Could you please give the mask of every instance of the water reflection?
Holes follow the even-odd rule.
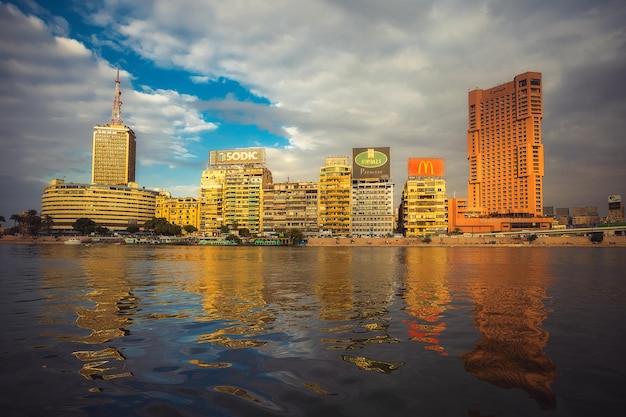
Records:
[[[110,379],[132,376],[131,372],[127,370],[125,358],[117,348],[110,346],[103,347],[104,344],[127,335],[138,302],[127,279],[126,265],[122,258],[116,259],[94,256],[77,256],[75,276],[60,276],[53,262],[42,270],[44,281],[49,288],[50,303],[49,310],[68,313],[74,311],[76,315],[75,324],[79,329],[86,329],[88,333],[80,332],[55,336],[59,339],[83,344],[94,345],[93,350],[79,350],[71,353],[84,364],[78,373],[87,379]],[[63,286],[75,284],[83,291],[74,293],[70,300]],[[56,289],[61,291],[58,300],[55,294]],[[41,319],[45,320],[52,315],[44,315]],[[70,248],[76,250],[87,250],[80,248]],[[64,271],[69,268],[65,264]]]
[[[447,284],[447,276],[449,269],[447,256],[449,251],[445,248],[429,248],[425,250],[418,248],[405,248],[403,255],[403,261],[405,268],[405,287],[404,300],[406,304],[405,313],[413,318],[403,320],[408,326],[408,333],[413,341],[424,344],[425,349],[439,352],[442,356],[447,356],[445,349],[440,343],[439,338],[446,328],[446,324],[443,318],[444,312],[448,309],[452,299]]]
[[[490,250],[461,251],[453,252],[459,257],[453,261],[467,266],[471,272],[468,287],[474,301],[475,324],[484,337],[476,343],[476,347],[460,356],[465,362],[466,370],[481,379],[504,388],[520,388],[527,392],[544,409],[555,409],[555,397],[550,388],[551,383],[556,380],[556,366],[543,351],[549,337],[548,332],[540,327],[547,316],[543,300],[547,299],[546,290],[548,278],[546,270],[547,261],[546,252],[541,250],[521,250],[515,251],[494,249]],[[492,274],[496,263],[499,274]]]

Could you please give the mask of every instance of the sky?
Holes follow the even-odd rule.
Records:
[[[48,0],[0,1],[0,215],[6,218],[29,209],[41,210],[41,193],[53,178],[83,184],[91,181],[91,154],[93,125],[110,123],[116,74],[120,70],[123,123],[133,129],[137,137],[137,182],[144,187],[169,191],[173,197],[199,197],[200,178],[212,150],[263,147],[274,181],[316,181],[327,156],[351,156],[352,148],[389,146],[396,206],[407,175],[408,157],[444,158],[448,197],[467,197],[468,167],[466,142],[468,91],[510,82],[515,75],[529,71],[542,72],[544,103],[542,131],[545,158],[544,205],[558,207],[597,206],[600,215],[607,215],[609,194],[626,195],[626,6],[622,0],[487,0],[269,0],[257,1],[179,0]]]

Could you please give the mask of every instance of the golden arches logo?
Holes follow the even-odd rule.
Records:
[[[418,175],[428,175],[428,171],[430,167],[430,175],[434,175],[434,167],[432,161],[428,160],[425,161],[423,160],[419,162],[418,169],[417,171]]]

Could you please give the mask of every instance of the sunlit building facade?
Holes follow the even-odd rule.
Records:
[[[394,216],[393,197],[394,187],[390,175],[390,147],[381,147],[379,148],[353,148],[351,195],[351,203],[350,234],[354,236],[371,237],[382,237],[392,235],[394,230]]]
[[[307,236],[316,236],[318,231],[317,216],[318,184],[314,182],[282,182],[271,184],[263,190],[263,232],[267,235],[272,234],[281,229],[285,230],[298,229]]]
[[[246,229],[254,236],[263,231],[262,218],[263,191],[272,181],[272,175],[265,165],[265,156],[264,149],[236,149],[238,150],[211,151],[208,169],[202,171],[200,197],[200,230],[203,234],[215,236],[220,235],[224,226],[228,227],[232,231]]]
[[[409,158],[408,171],[408,179],[403,188],[401,207],[401,214],[402,224],[398,227],[406,237],[422,237],[433,236],[448,233],[448,210],[446,188],[446,182],[443,176],[444,159],[434,158],[425,159],[421,158]]]
[[[351,180],[352,168],[348,157],[326,157],[324,166],[320,168],[318,188],[318,223],[320,232],[329,232],[336,236],[346,236],[350,234],[350,224]]]
[[[468,93],[468,118],[467,151],[470,168],[468,188],[468,211],[479,215],[502,216],[542,216],[543,200],[544,154],[541,131],[541,124],[543,115],[542,96],[542,77],[540,72],[528,72],[515,76],[513,81],[484,90],[476,89]]]
[[[111,120],[109,124],[95,126],[93,133],[92,160],[92,184],[125,185],[131,182],[135,182],[136,158],[136,136],[132,129],[122,123],[121,116],[120,84],[118,71],[116,82],[113,107]]]
[[[63,180],[52,180],[49,186],[45,188],[42,198],[42,216],[50,216],[53,221],[52,230],[72,230],[74,224],[78,219],[85,218],[92,220],[99,226],[115,231],[125,230],[130,226],[142,227],[144,223],[154,217],[158,192],[141,188],[135,183],[131,183],[127,186],[117,185],[85,184],[67,183]]]
[[[170,193],[162,191],[156,198],[155,217],[159,218],[163,218],[170,223],[176,225],[183,227],[188,226],[192,226],[199,230],[200,222],[200,204],[198,199],[190,197],[176,198],[172,198]]]

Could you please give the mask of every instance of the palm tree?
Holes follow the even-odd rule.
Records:
[[[54,223],[53,218],[49,215],[44,215],[43,217],[42,215],[41,221],[47,234],[49,234]]]
[[[22,220],[22,216],[18,214],[14,214],[10,216],[10,220],[13,220],[14,222],[14,226],[17,226]]]

